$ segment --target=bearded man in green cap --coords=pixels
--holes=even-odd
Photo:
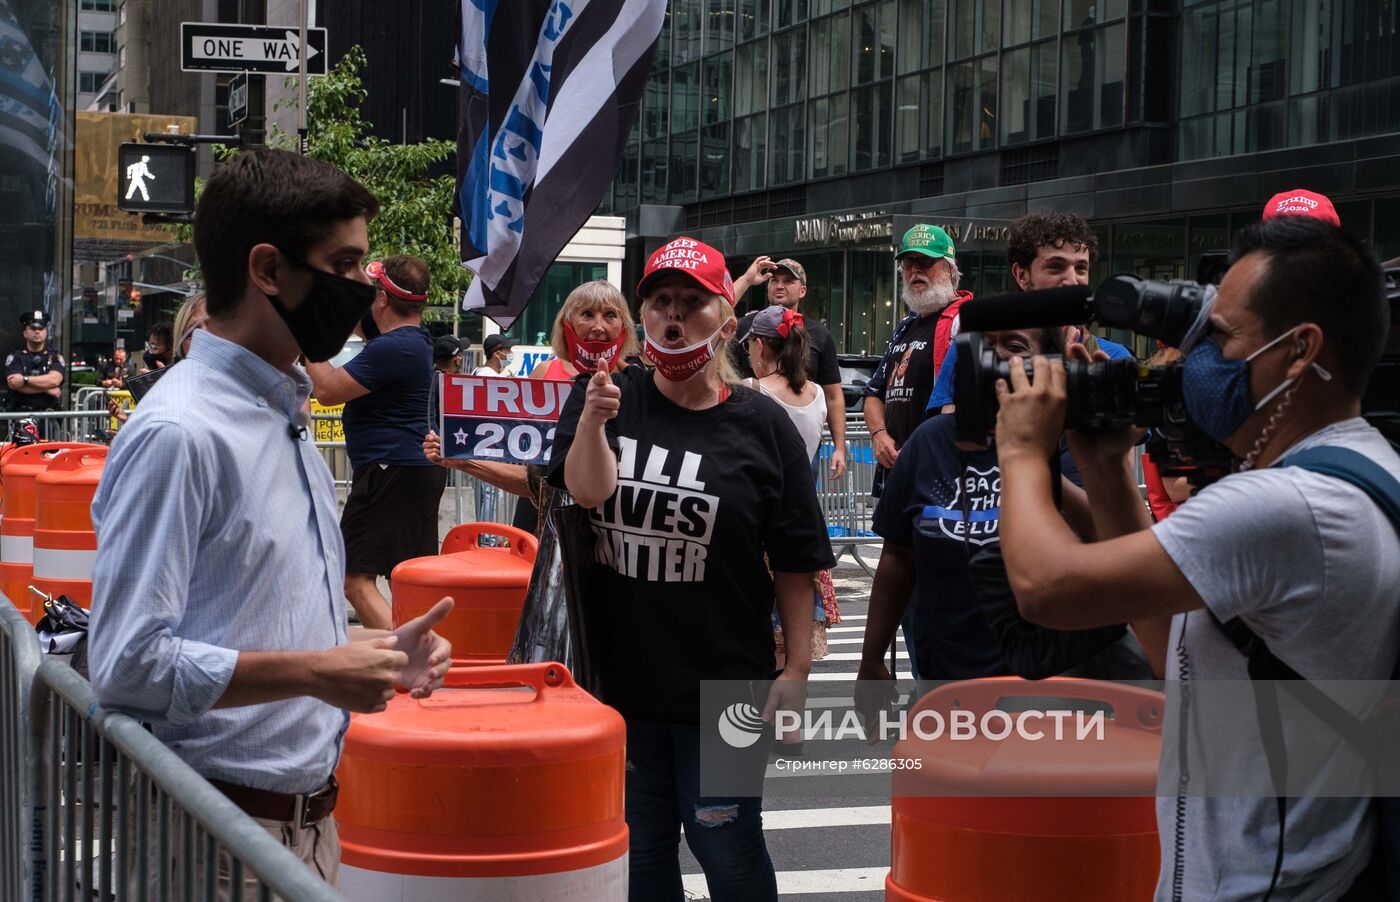
[[[865,390],[864,417],[872,438],[877,465],[873,494],[879,495],[887,471],[893,467],[900,447],[922,420],[936,377],[956,330],[959,307],[973,296],[971,292],[959,290],[960,273],[957,267],[953,242],[941,227],[919,223],[904,234],[897,256],[902,279],[902,298],[910,311],[895,329],[881,361]]]

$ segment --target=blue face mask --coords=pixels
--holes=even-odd
[[[1210,336],[1198,341],[1191,347],[1183,364],[1182,385],[1185,404],[1190,419],[1211,437],[1222,443],[1237,431],[1252,414],[1265,406],[1294,383],[1294,379],[1286,379],[1256,403],[1252,400],[1249,381],[1249,365],[1251,361],[1298,330],[1300,324],[1276,337],[1244,359],[1229,359],[1224,357],[1219,345]],[[1331,380],[1331,374],[1316,363],[1312,368],[1325,380]]]

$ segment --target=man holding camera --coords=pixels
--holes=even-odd
[[[1183,398],[1193,423],[1243,459],[1241,470],[1203,489],[1154,527],[1134,483],[1129,456],[1137,432],[1070,437],[1091,503],[1098,543],[1086,545],[1060,519],[1052,502],[1049,460],[1057,452],[1066,411],[1066,375],[1062,364],[1035,357],[1031,379],[1014,358],[1009,383],[998,382],[997,447],[1003,482],[1000,534],[1005,561],[1022,615],[1034,622],[1064,630],[1131,622],[1158,673],[1179,681],[1249,679],[1248,661],[1221,624],[1243,624],[1280,660],[1308,680],[1389,680],[1400,648],[1400,615],[1394,589],[1400,582],[1400,537],[1369,494],[1345,480],[1288,464],[1289,455],[1319,447],[1348,448],[1400,479],[1400,457],[1360,415],[1360,398],[1387,339],[1389,317],[1379,267],[1366,248],[1339,228],[1311,217],[1285,216],[1252,225],[1239,236],[1203,336],[1189,346],[1182,371]],[[1346,897],[1371,858],[1376,826],[1369,798],[1288,797],[1285,816],[1275,798],[1184,796],[1157,800],[1163,864],[1156,899],[1338,899]],[[1179,699],[1167,709],[1163,727],[1164,762],[1187,740],[1209,750],[1231,738],[1190,720]]]

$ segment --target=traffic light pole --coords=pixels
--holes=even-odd
[[[298,41],[299,71],[298,136],[299,152],[304,156],[308,151],[307,106],[307,36],[308,0],[299,0],[299,36]]]

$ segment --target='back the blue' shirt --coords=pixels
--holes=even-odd
[[[374,337],[343,369],[367,390],[367,394],[346,403],[343,418],[348,457],[353,468],[375,463],[399,466],[432,466],[422,452],[422,442],[429,428],[429,400],[434,381],[431,341],[428,331],[420,326],[404,326]]]
[[[953,416],[936,416],[922,423],[906,442],[888,476],[873,519],[874,530],[886,540],[913,549],[916,565],[913,599],[914,655],[923,678],[934,680],[967,679],[1010,673],[1000,644],[979,607],[968,566],[969,555],[998,540],[1001,477],[994,449],[961,453],[955,444],[955,425]]]

